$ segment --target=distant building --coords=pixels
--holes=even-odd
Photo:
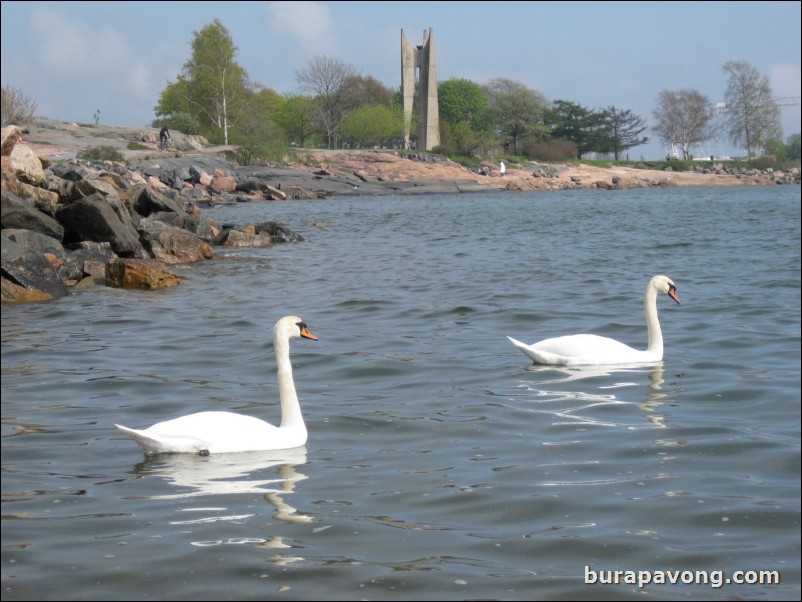
[[[401,75],[404,121],[404,147],[410,149],[410,132],[412,120],[416,79],[416,69],[419,69],[418,90],[418,101],[419,123],[417,138],[417,149],[429,151],[440,144],[439,123],[439,110],[437,92],[437,84],[433,38],[433,29],[429,28],[428,32],[424,31],[423,45],[415,47],[408,43],[403,31],[401,31],[401,57],[402,71]]]

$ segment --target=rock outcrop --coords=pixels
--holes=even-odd
[[[81,281],[106,282],[113,286],[144,288],[178,285],[181,279],[170,277],[168,266],[212,259],[215,246],[262,247],[282,242],[300,242],[302,238],[281,225],[271,223],[222,228],[203,217],[202,208],[219,204],[300,199],[324,199],[345,195],[418,194],[579,189],[615,190],[640,187],[800,184],[800,169],[788,171],[729,169],[720,163],[706,163],[691,172],[661,171],[623,167],[600,168],[584,164],[508,166],[502,178],[493,162],[473,170],[435,155],[386,151],[321,150],[300,152],[283,165],[237,166],[217,151],[231,151],[231,147],[210,149],[197,137],[176,136],[180,152],[156,152],[157,133],[153,131],[41,121],[31,128],[32,141],[23,141],[23,130],[13,125],[2,129],[2,301],[45,300],[68,294],[72,286]],[[76,143],[91,144],[92,136],[109,137],[128,162],[76,160]],[[130,141],[153,149],[129,151]]]
[[[168,266],[212,259],[215,245],[268,246],[278,242],[298,242],[304,239],[279,223],[222,228],[204,218],[197,201],[226,202],[275,198],[277,190],[266,182],[254,181],[238,190],[242,181],[225,160],[200,156],[197,161],[190,158],[162,166],[153,161],[143,161],[137,165],[73,160],[56,164],[41,160],[29,147],[19,147],[21,130],[13,126],[2,129],[2,248],[1,301],[44,301],[67,295],[77,283],[100,283],[114,287],[144,289],[171,287],[182,283]],[[231,179],[231,186],[218,184],[223,179]]]

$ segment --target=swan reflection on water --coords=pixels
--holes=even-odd
[[[134,472],[143,477],[160,477],[176,488],[175,492],[144,497],[148,499],[187,499],[240,494],[261,494],[275,509],[274,518],[292,523],[311,522],[311,517],[297,513],[296,509],[285,502],[283,496],[291,494],[297,482],[308,477],[295,469],[307,462],[307,450],[304,446],[293,449],[203,456],[190,454],[164,454],[148,456],[134,468]],[[213,520],[223,520],[219,517]]]
[[[534,364],[526,368],[527,372],[534,373],[544,373],[555,372],[559,374],[549,380],[540,380],[540,384],[560,383],[621,374],[642,374],[648,370],[650,382],[650,387],[654,389],[660,389],[660,385],[664,382],[663,377],[664,370],[663,361],[639,364],[628,364],[616,366],[609,365],[605,366],[551,366]],[[609,388],[628,386],[638,386],[639,383],[634,382],[630,383],[617,383],[613,385],[608,385]]]
[[[640,379],[645,373],[648,377],[650,391],[644,400],[635,403],[643,411],[649,427],[665,428],[664,415],[656,413],[659,406],[669,401],[661,386],[664,382],[664,368],[662,363],[631,364],[616,366],[553,366],[533,365],[526,368],[527,373],[537,376],[535,380],[520,381],[516,389],[535,392],[537,402],[580,401],[580,406],[545,409],[539,406],[538,410],[553,414],[572,423],[592,424],[604,426],[628,426],[635,429],[640,425],[627,425],[591,417],[581,414],[594,407],[630,403],[618,399],[612,391],[623,388],[643,386]],[[604,379],[604,383],[594,387],[589,386],[582,389],[572,385],[572,390],[562,390],[544,389],[543,385],[556,385],[587,380],[596,378]],[[623,379],[610,383],[608,377],[619,377]],[[554,424],[568,424],[561,421]]]

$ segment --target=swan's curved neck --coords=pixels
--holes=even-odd
[[[662,334],[657,312],[657,290],[650,284],[646,290],[644,298],[644,309],[647,326],[648,336],[648,344],[647,351],[657,354],[662,360],[663,348],[663,341]]]
[[[282,418],[280,428],[292,428],[297,429],[305,427],[294,383],[289,351],[290,347],[288,338],[276,335],[274,339],[274,345],[277,367],[277,377]]]

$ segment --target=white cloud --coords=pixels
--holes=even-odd
[[[338,49],[335,24],[330,8],[318,2],[310,1],[298,1],[296,2],[269,2],[268,7],[268,27],[275,33],[293,38],[301,47],[301,52],[310,56],[319,55],[337,55]]]
[[[76,22],[70,22],[64,14],[41,8],[32,11],[30,29],[33,38],[33,48],[38,49],[39,68],[49,73],[59,74],[75,66],[84,64],[92,56],[91,47],[92,35],[87,26]]]
[[[32,12],[31,33],[36,39],[33,45],[39,53],[35,60],[41,73],[57,78],[66,77],[75,78],[77,83],[89,77],[96,86],[104,88],[112,85],[130,92],[140,94],[149,84],[149,71],[142,61],[137,57],[121,32],[107,26],[94,30],[84,21],[73,19],[62,13],[40,8]]]
[[[151,71],[142,59],[136,61],[129,70],[128,77],[129,82],[128,87],[136,94],[141,97],[149,97],[152,93],[151,82],[152,84]]]
[[[30,54],[29,61],[43,83],[39,91],[43,108],[55,103],[72,114],[84,114],[102,106],[104,115],[113,116],[138,104],[137,112],[151,112],[154,93],[151,72],[144,60],[130,45],[122,31],[107,25],[94,27],[89,22],[57,10],[39,7],[32,11],[28,30]],[[59,100],[51,99],[52,88],[61,90]]]

